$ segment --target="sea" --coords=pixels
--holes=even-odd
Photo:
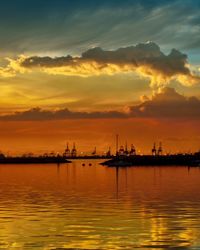
[[[101,160],[75,160],[70,164],[24,165],[0,165],[0,249],[21,249],[43,249],[47,250],[51,249],[58,250],[64,249],[73,250],[83,249],[88,250],[124,250],[141,249],[145,250],[170,249],[185,250],[200,249],[200,168],[191,168],[178,166],[152,167],[108,167],[100,165]]]

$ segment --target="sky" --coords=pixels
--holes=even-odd
[[[120,143],[134,144],[139,153],[149,153],[154,142],[162,141],[166,152],[183,152],[196,151],[200,149],[200,133],[198,129],[200,121],[200,2],[196,0],[126,0],[122,1],[56,0],[41,1],[37,0],[9,0],[0,2],[0,127],[1,151],[11,154],[29,152],[62,151],[68,141],[71,146],[75,141],[79,151],[90,152],[96,146],[98,151],[102,153],[110,146],[114,149],[116,132],[120,135]]]

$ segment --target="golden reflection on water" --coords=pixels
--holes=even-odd
[[[98,165],[98,161],[92,161],[92,166],[86,161],[86,165],[82,167],[82,161],[76,161],[72,163],[58,166],[54,165],[24,165],[16,166],[12,165],[0,166],[0,249],[109,249],[200,249],[200,191],[199,187],[200,179],[200,168],[170,167],[109,168]]]

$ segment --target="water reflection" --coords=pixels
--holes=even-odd
[[[109,249],[200,249],[200,243],[200,191],[199,187],[200,173],[198,168],[170,167],[159,168],[153,167],[125,168],[109,168],[98,165],[98,161],[93,161],[91,167],[87,161],[83,167],[80,160],[67,165],[0,166],[0,249]]]

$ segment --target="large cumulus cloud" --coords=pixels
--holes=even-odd
[[[165,87],[151,97],[144,96],[140,104],[124,108],[125,111],[118,111],[114,110],[112,111],[90,112],[81,112],[68,110],[67,108],[54,111],[48,110],[43,110],[39,108],[34,108],[26,111],[20,112],[16,112],[12,114],[8,115],[1,115],[0,120],[5,121],[23,121],[46,120],[54,120],[77,119],[120,119],[137,118],[174,119],[200,119],[200,99],[194,96],[186,97],[176,92],[173,88]]]
[[[189,85],[200,82],[200,77],[196,72],[192,72],[188,64],[187,55],[173,48],[170,53],[167,55],[163,53],[158,45],[152,42],[143,43],[110,51],[97,47],[84,51],[81,56],[74,57],[70,55],[66,56],[52,58],[48,56],[44,57],[34,56],[28,57],[22,56],[15,60],[11,59],[9,64],[6,69],[0,68],[0,72],[5,73],[11,72],[13,76],[13,71],[22,73],[37,70],[51,74],[73,75],[86,76],[84,77],[95,75],[106,74],[127,73],[135,72],[151,79],[151,84],[154,85],[162,86],[171,80],[175,79],[184,84]]]
[[[176,92],[176,90],[172,88],[166,87],[159,92],[155,94],[150,98],[146,97],[143,97],[143,101],[144,100],[141,104],[130,107],[129,108],[129,112],[131,116],[138,117],[142,117],[165,118],[191,118],[200,119],[200,98],[199,100],[196,96],[186,97]]]

